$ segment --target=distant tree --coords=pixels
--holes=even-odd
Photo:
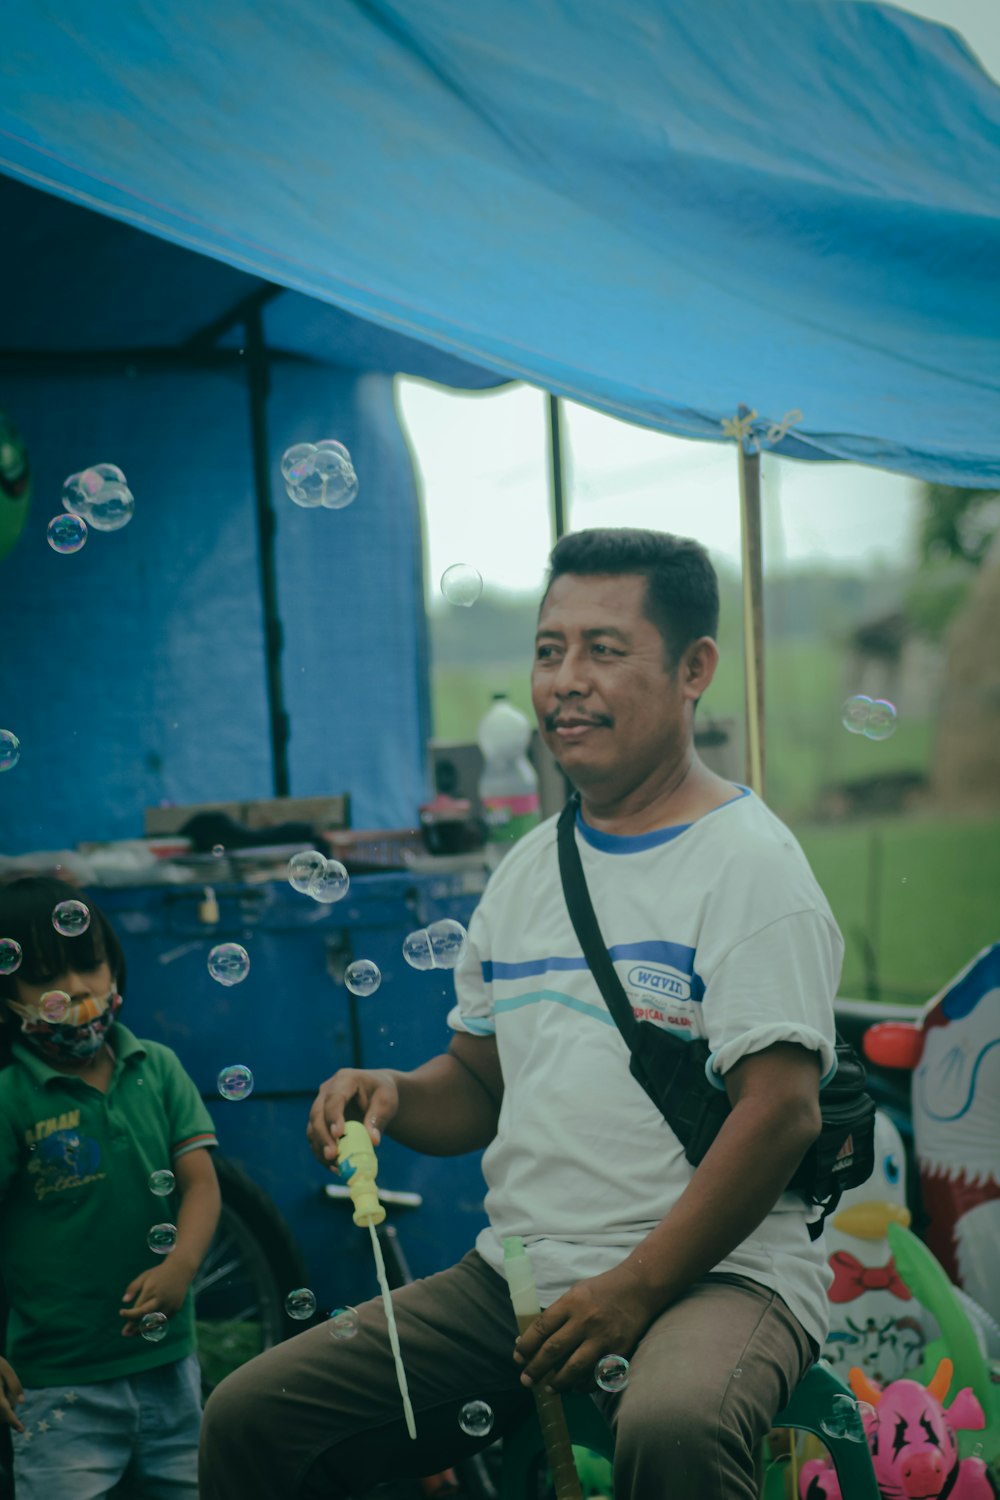
[[[1000,527],[1000,494],[993,490],[959,488],[927,483],[922,488],[918,544],[920,566],[906,595],[906,610],[917,629],[932,640],[941,640],[967,600],[971,584],[983,562]]]
[[[926,563],[959,560],[978,567],[985,558],[994,535],[1000,526],[1000,493],[993,490],[958,488],[934,484],[925,484],[922,495],[922,516],[919,541],[921,560]]]

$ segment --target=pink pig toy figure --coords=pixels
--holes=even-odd
[[[955,1429],[983,1429],[985,1422],[983,1411],[971,1388],[960,1390],[947,1408],[943,1404],[953,1375],[952,1361],[943,1358],[927,1388],[905,1377],[881,1388],[857,1368],[852,1368],[848,1378],[856,1396],[863,1403],[862,1416],[880,1493],[887,1500],[966,1500],[995,1500],[996,1493],[982,1458],[970,1457],[960,1461],[955,1438]],[[801,1500],[844,1500],[832,1466],[826,1459],[809,1461],[800,1473]]]

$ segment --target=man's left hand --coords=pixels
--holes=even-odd
[[[541,1314],[515,1342],[515,1360],[521,1370],[521,1381],[527,1385],[543,1385],[558,1392],[593,1390],[595,1366],[605,1354],[629,1356],[660,1309],[656,1307],[649,1291],[627,1263],[600,1275],[579,1282]]]

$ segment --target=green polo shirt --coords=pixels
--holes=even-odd
[[[146,1244],[150,1227],[162,1221],[176,1223],[179,1196],[154,1196],[148,1185],[151,1172],[168,1167],[184,1152],[217,1144],[210,1115],[176,1055],[162,1044],[138,1041],[128,1029],[116,1022],[107,1036],[116,1061],[106,1094],[77,1077],[58,1072],[26,1045],[15,1044],[12,1064],[0,1070],[0,1270],[11,1308],[6,1355],[26,1388],[85,1383],[122,1377],[181,1359],[195,1348],[194,1307],[190,1292],[161,1343],[122,1337],[121,1298],[132,1279],[161,1260]]]

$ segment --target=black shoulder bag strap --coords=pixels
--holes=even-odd
[[[558,822],[557,841],[560,872],[568,910],[583,953],[614,1020],[630,1051],[630,1072],[665,1119],[685,1149],[687,1160],[694,1166],[702,1160],[730,1109],[727,1092],[710,1086],[704,1071],[710,1052],[705,1039],[684,1039],[646,1020],[637,1021],[603,939],[591,901],[574,833],[579,798],[575,795],[566,803]]]
[[[571,920],[585,958],[618,1028],[633,1054],[639,1039],[638,1024],[602,937],[589,893],[575,837],[575,821],[580,799],[575,793],[566,803],[558,819],[557,834],[559,866],[564,893]]]

